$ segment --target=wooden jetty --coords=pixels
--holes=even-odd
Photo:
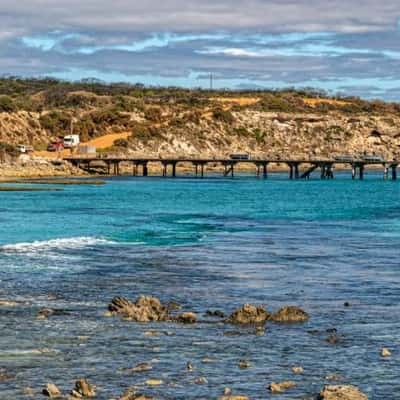
[[[89,170],[96,165],[97,167],[101,166],[107,171],[108,175],[120,175],[120,164],[132,164],[132,176],[149,176],[149,170],[148,165],[151,163],[159,163],[162,168],[162,177],[177,177],[177,168],[179,164],[191,164],[194,169],[194,176],[204,178],[206,166],[210,164],[214,165],[218,164],[224,167],[224,176],[229,176],[233,177],[235,173],[235,167],[239,164],[254,164],[257,176],[264,178],[268,178],[268,166],[272,164],[281,165],[287,165],[290,179],[309,179],[313,172],[318,171],[321,179],[334,179],[334,166],[341,165],[346,165],[351,167],[352,175],[352,179],[364,179],[365,169],[369,166],[382,166],[383,170],[383,178],[397,180],[397,171],[400,161],[380,161],[356,159],[348,160],[315,160],[311,159],[307,160],[273,159],[243,159],[221,158],[216,159],[206,158],[143,158],[121,157],[105,157],[107,156],[93,157],[76,156],[63,159],[82,169]],[[301,171],[301,166],[305,166],[305,170]]]

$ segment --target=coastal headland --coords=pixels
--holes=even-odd
[[[75,155],[74,150],[47,151],[48,144],[55,138],[64,136],[72,132],[80,136],[82,145],[95,147],[98,156],[136,158],[226,158],[233,153],[246,153],[257,159],[311,159],[328,160],[338,155],[357,157],[367,154],[376,154],[387,160],[398,160],[400,151],[400,108],[399,104],[380,101],[368,101],[350,97],[330,97],[321,92],[309,90],[251,91],[236,92],[179,89],[175,88],[146,88],[139,85],[123,85],[95,83],[73,83],[51,80],[25,80],[1,79],[0,91],[0,176],[71,176],[85,173],[61,160]],[[18,154],[17,145],[27,145],[34,151],[22,155]],[[162,167],[155,165],[152,169],[156,175],[162,173]],[[287,168],[270,165],[274,170]]]

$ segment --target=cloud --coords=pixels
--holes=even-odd
[[[356,90],[364,96],[385,96],[392,87],[396,88],[400,43],[399,25],[400,7],[397,1],[347,0],[249,0],[244,2],[237,0],[150,0],[145,3],[131,0],[68,0],[41,0],[39,7],[36,0],[2,0],[0,6],[0,20],[2,28],[0,35],[0,73],[23,75],[50,75],[73,79],[92,75],[107,80],[125,80],[161,84],[173,84],[189,86],[208,85],[207,79],[201,78],[213,72],[219,86],[240,87],[265,87],[291,85],[303,86],[314,85],[333,90]]]

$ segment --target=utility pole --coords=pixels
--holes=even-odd
[[[210,73],[210,91],[214,90],[213,89],[213,75],[214,74]]]

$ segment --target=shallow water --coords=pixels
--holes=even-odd
[[[46,382],[52,381],[65,391],[72,389],[75,378],[86,377],[98,385],[98,399],[117,397],[126,387],[143,384],[143,392],[161,399],[216,399],[226,386],[253,399],[292,399],[314,394],[325,384],[327,375],[338,374],[359,387],[373,399],[398,399],[400,391],[400,261],[400,182],[382,181],[380,174],[369,173],[366,181],[350,181],[347,174],[339,174],[335,181],[289,181],[279,174],[266,181],[244,176],[233,179],[196,179],[121,178],[110,180],[106,186],[66,186],[63,192],[2,193],[0,199],[0,299],[20,300],[26,303],[13,307],[0,307],[0,368],[4,368],[15,378],[0,383],[0,399],[23,398],[22,389],[28,386],[39,392]],[[174,300],[199,314],[201,322],[192,327],[165,323],[143,325],[102,316],[112,296],[121,295],[134,299],[140,294],[152,294],[164,301]],[[267,323],[265,336],[255,336],[252,328],[239,328],[210,322],[203,314],[208,309],[220,309],[227,313],[246,302],[264,304],[271,312],[287,304],[299,304],[312,315],[308,323],[291,326]],[[267,388],[271,381],[294,380],[299,386],[281,395],[270,395]],[[137,374],[124,374],[121,369],[153,360],[153,370]],[[36,320],[37,311],[44,306],[65,310],[67,314]],[[336,346],[325,342],[328,328],[336,328],[341,341]],[[162,379],[166,385],[148,389],[143,383],[150,378]],[[394,350],[391,358],[382,360],[379,351],[384,345]],[[251,360],[252,367],[243,371],[237,367],[240,359]],[[304,367],[304,375],[294,375],[290,370],[295,364]],[[198,385],[191,382],[200,375],[208,378],[208,384]],[[160,336],[145,336],[144,331],[159,330]],[[185,370],[188,360],[196,367],[192,373]],[[201,363],[205,357],[215,359],[215,363]],[[353,307],[343,307],[347,300]]]

